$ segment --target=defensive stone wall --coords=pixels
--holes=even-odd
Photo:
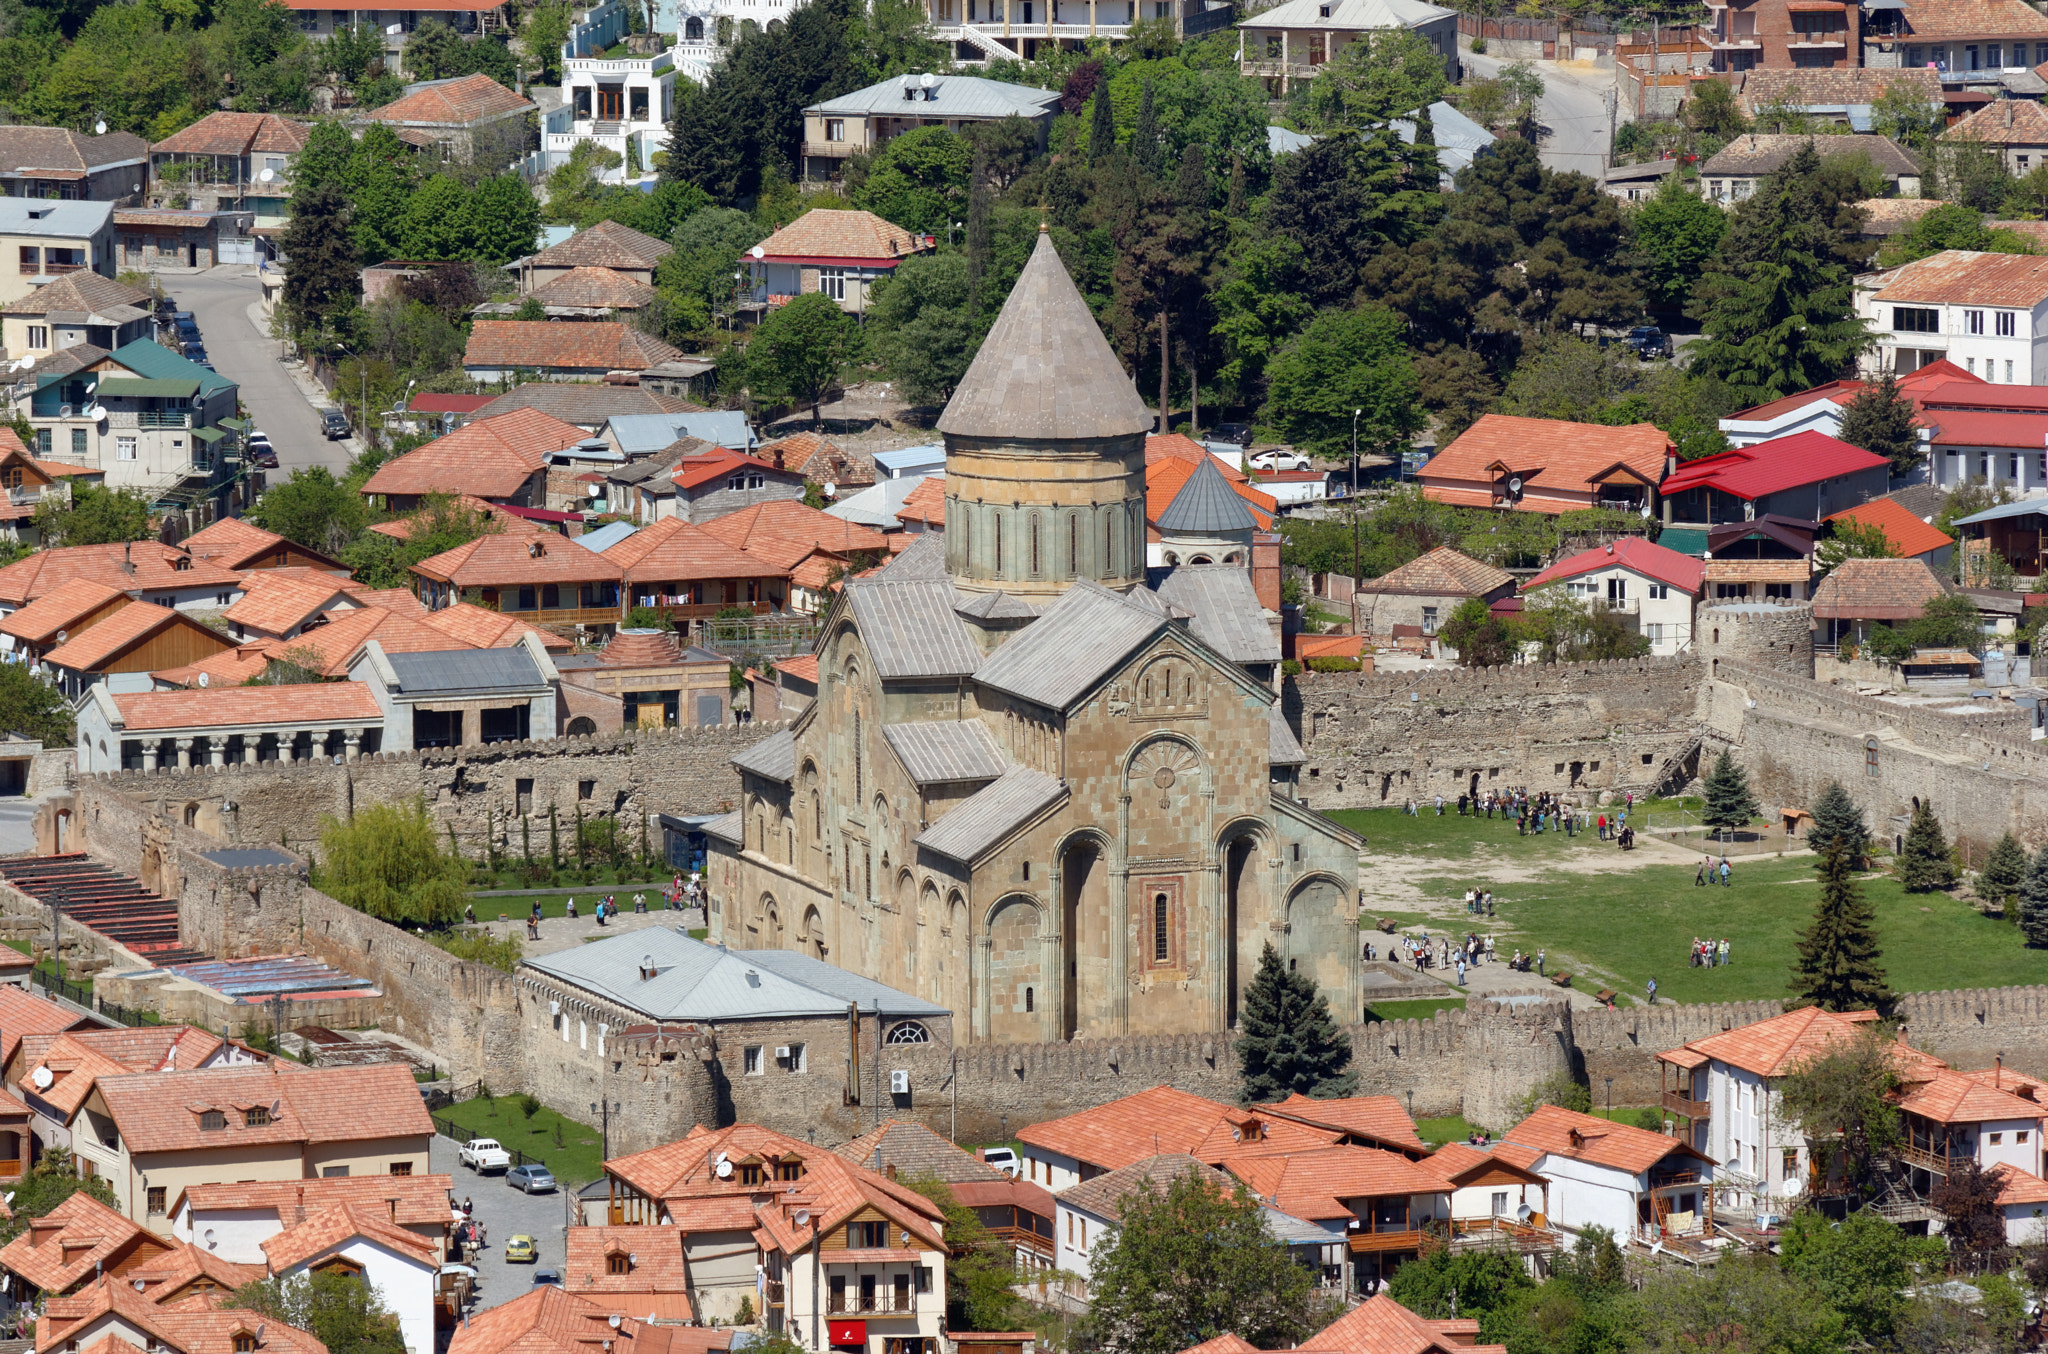
[[[1519,787],[1535,791],[1645,789],[1684,753],[1694,733],[1700,666],[1690,660],[1645,658],[1601,662],[1377,674],[1304,674],[1286,681],[1282,705],[1308,756],[1299,781],[1306,801],[1317,809],[1374,807],[1403,801]]]
[[[420,797],[467,854],[483,854],[487,819],[501,850],[517,856],[526,842],[538,856],[547,850],[548,810],[553,807],[565,833],[579,805],[585,814],[695,814],[728,811],[737,801],[739,786],[729,758],[785,724],[758,723],[609,733],[458,748],[380,753],[349,763],[273,763],[109,773],[86,778],[183,819],[186,813],[219,829],[214,843],[302,846],[317,840],[324,817],[347,818],[356,804],[408,802]]]

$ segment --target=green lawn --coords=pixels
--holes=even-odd
[[[1416,1121],[1417,1134],[1425,1143],[1435,1146],[1454,1141],[1463,1142],[1481,1127],[1468,1122],[1461,1115],[1442,1118],[1423,1118]]]
[[[1808,924],[1819,893],[1811,856],[1738,858],[1729,888],[1695,886],[1692,863],[1602,870],[1596,838],[1591,847],[1550,836],[1524,840],[1495,820],[1408,818],[1394,810],[1335,814],[1370,839],[1370,853],[1411,856],[1406,868],[1442,860],[1445,870],[1418,879],[1423,896],[1452,906],[1436,925],[1458,924],[1457,899],[1476,883],[1494,888],[1496,948],[1504,955],[1516,947],[1547,950],[1548,972],[1574,971],[1574,986],[1589,991],[1612,985],[1626,996],[1642,997],[1647,979],[1657,978],[1660,998],[1684,1002],[1783,998],[1799,932]],[[1859,881],[1874,906],[1890,983],[1901,992],[2048,982],[2048,952],[2026,948],[2017,927],[1943,894],[1909,895],[1887,875],[1870,874]],[[1709,936],[1731,940],[1729,966],[1695,970],[1686,963],[1692,938]],[[1482,845],[1527,879],[1489,879]]]
[[[1424,1019],[1432,1018],[1438,1010],[1462,1010],[1466,1006],[1464,997],[1448,996],[1441,998],[1429,998],[1372,1002],[1365,1009],[1364,1019],[1368,1022],[1377,1020]]]
[[[1448,860],[1470,859],[1482,846],[1514,851],[1518,856],[1564,855],[1589,840],[1599,843],[1594,829],[1569,837],[1558,831],[1518,835],[1513,818],[1459,817],[1453,800],[1446,803],[1442,817],[1437,816],[1433,802],[1419,805],[1419,816],[1411,817],[1397,809],[1375,810],[1334,810],[1326,816],[1368,837],[1369,850],[1401,854],[1432,855]],[[1699,811],[1698,798],[1639,800],[1629,815],[1629,822],[1640,834],[1648,825],[1677,822],[1681,808]],[[1617,808],[1597,812],[1615,815]]]
[[[541,1159],[566,1190],[594,1180],[602,1174],[600,1130],[565,1117],[542,1105],[530,1119],[522,1113],[518,1096],[501,1096],[492,1100],[472,1099],[433,1112],[435,1117],[457,1125],[473,1137],[494,1137],[504,1146]],[[464,1191],[468,1171],[460,1168],[456,1172],[456,1191]],[[500,1185],[497,1177],[477,1177]],[[556,1146],[558,1131],[562,1146]]]

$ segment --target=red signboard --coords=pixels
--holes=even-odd
[[[848,1345],[865,1345],[867,1334],[865,1321],[845,1321],[835,1320],[828,1322],[829,1341],[833,1346]]]

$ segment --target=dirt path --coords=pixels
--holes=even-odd
[[[1418,913],[1453,924],[1465,914],[1461,896],[1466,886],[1489,886],[1498,891],[1503,885],[1533,882],[1548,873],[1587,875],[1640,870],[1654,865],[1686,865],[1698,860],[1698,853],[1648,836],[1639,836],[1634,850],[1624,853],[1594,837],[1583,839],[1564,854],[1533,859],[1483,845],[1461,860],[1411,854],[1365,853],[1365,869],[1360,879],[1363,912]],[[1448,877],[1459,882],[1455,893],[1435,898],[1423,892],[1422,881]]]

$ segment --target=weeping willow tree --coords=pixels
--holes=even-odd
[[[323,817],[321,841],[323,859],[315,882],[318,887],[347,905],[390,922],[443,926],[458,921],[468,900],[469,866],[458,856],[441,848],[423,797],[406,803],[370,805],[360,809],[347,821]]]

